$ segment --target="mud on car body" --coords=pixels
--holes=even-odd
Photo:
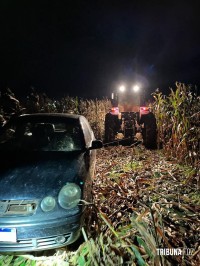
[[[80,230],[83,222],[84,212],[86,208],[84,202],[91,202],[92,178],[94,174],[96,153],[95,149],[102,147],[102,142],[95,139],[93,132],[88,122],[85,117],[79,115],[61,114],[28,114],[17,117],[6,124],[0,137],[0,151],[2,155],[0,170],[0,252],[28,251],[50,249],[56,248],[70,244],[76,241],[80,234]]]

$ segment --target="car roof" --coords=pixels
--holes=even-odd
[[[35,113],[31,114],[23,114],[18,117],[25,117],[29,118],[34,117],[42,117],[40,118],[45,117],[43,118],[48,117],[59,117],[75,119],[81,119],[79,118],[84,116],[75,114],[62,113]]]

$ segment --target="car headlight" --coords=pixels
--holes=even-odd
[[[41,209],[45,212],[47,212],[53,210],[56,204],[56,202],[54,198],[50,196],[48,196],[44,198],[41,203]]]
[[[81,196],[81,188],[77,185],[74,183],[69,183],[62,187],[62,188],[59,193],[58,197],[58,201],[61,207],[65,209],[68,209],[73,208],[77,206],[80,200]]]

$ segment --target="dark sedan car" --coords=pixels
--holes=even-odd
[[[27,251],[50,249],[56,248],[70,244],[74,242],[78,239],[83,221],[84,213],[86,206],[85,202],[91,202],[92,178],[94,174],[96,153],[95,149],[102,147],[102,142],[95,139],[93,132],[88,122],[85,117],[79,115],[63,114],[25,114],[10,120],[4,127],[0,136],[0,151],[1,155],[0,166],[0,252]]]

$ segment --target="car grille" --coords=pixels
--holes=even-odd
[[[54,236],[43,238],[37,238],[21,240],[17,240],[17,242],[16,243],[6,242],[1,242],[0,247],[0,251],[4,251],[8,252],[11,251],[15,251],[17,252],[29,250],[37,250],[52,249],[66,245],[70,238],[71,234],[72,233],[67,233],[69,234],[65,234],[61,235],[61,236],[63,240],[61,243],[59,240],[59,236]]]
[[[35,213],[38,203],[38,201],[36,200],[1,200],[0,203],[0,217],[11,216],[27,216],[32,215]]]

